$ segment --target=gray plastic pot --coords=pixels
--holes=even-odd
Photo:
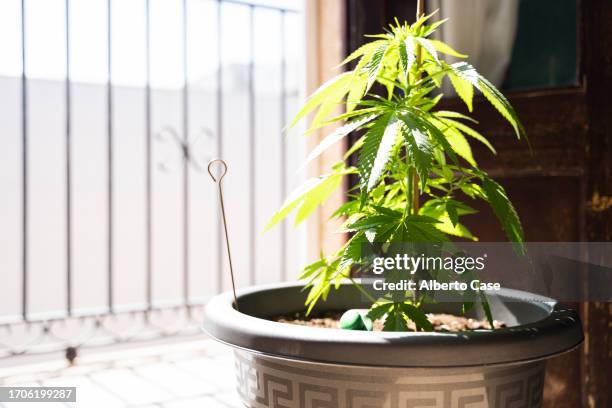
[[[559,305],[551,299],[524,292],[506,289],[489,295],[493,313],[496,319],[506,322],[510,327],[493,331],[477,331],[457,333],[372,332],[350,331],[298,326],[275,322],[265,319],[304,310],[305,294],[297,282],[249,288],[239,292],[238,301],[240,312],[234,309],[232,294],[226,293],[216,296],[206,305],[203,328],[212,337],[235,348],[238,393],[246,407],[326,408],[467,407],[541,407],[545,363],[546,359],[577,347],[584,340],[581,324],[576,311]],[[369,306],[351,284],[344,284],[323,303],[318,306],[318,310],[340,311]],[[445,303],[431,306],[428,311],[458,313],[458,304]],[[475,309],[473,317],[481,318],[481,311]]]

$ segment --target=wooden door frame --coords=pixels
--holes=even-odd
[[[345,0],[305,0],[306,28],[306,62],[306,94],[310,95],[321,85],[344,69],[338,66],[345,57],[346,44],[345,27],[346,15]],[[337,191],[317,210],[316,215],[309,219],[307,225],[307,258],[309,262],[318,258],[322,252],[328,254],[339,249],[346,242],[346,235],[338,233],[340,222],[328,220],[336,208],[345,201],[345,187]],[[330,171],[332,165],[342,160],[347,147],[346,141],[337,143],[328,149],[307,167],[307,177],[317,177]],[[306,150],[310,151],[328,134],[337,126],[330,125],[308,135],[306,141]]]
[[[516,143],[511,127],[499,120],[495,111],[481,98],[476,98],[474,105],[475,116],[480,122],[479,130],[486,134],[499,149],[499,156],[491,157],[477,147],[474,153],[479,159],[479,164],[492,175],[507,178],[547,177],[573,180],[579,184],[580,197],[567,197],[576,201],[578,212],[576,241],[610,241],[612,237],[612,31],[612,2],[605,0],[578,0],[578,86],[522,92],[509,92],[508,97],[520,116],[530,137],[531,149],[525,144]],[[580,306],[586,337],[579,358],[570,361],[580,373],[581,384],[575,384],[581,395],[572,395],[572,390],[561,391],[558,401],[549,402],[554,406],[604,407],[612,404],[611,376],[612,366],[612,303],[584,303]],[[347,54],[363,43],[363,35],[378,32],[392,22],[394,17],[412,19],[416,9],[415,2],[396,0],[346,0],[347,24],[346,36]],[[444,108],[462,110],[462,104],[458,99],[444,102]]]

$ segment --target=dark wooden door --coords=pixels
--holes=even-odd
[[[479,130],[490,137],[498,152],[497,157],[475,147],[475,154],[480,165],[505,186],[521,217],[528,241],[539,242],[610,241],[612,237],[612,136],[612,2],[605,0],[582,0],[577,5],[579,57],[577,86],[525,92],[509,92],[509,97],[525,125],[531,144],[531,151],[525,143],[516,142],[510,127],[505,124],[488,104],[481,100],[475,103],[476,118],[480,121]],[[545,393],[545,407],[556,408],[597,407],[612,407],[612,304],[598,303],[574,304],[581,311],[586,336],[585,343],[581,348],[552,360],[548,366]],[[377,33],[395,19],[413,21],[416,8],[415,1],[387,0],[347,0],[347,43],[350,51],[364,42],[363,34]],[[505,240],[489,209],[482,208],[482,212],[467,224],[484,242]],[[461,102],[450,100],[447,107],[462,110]]]

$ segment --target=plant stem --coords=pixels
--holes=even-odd
[[[413,202],[412,204],[413,214],[418,216],[419,208],[419,177],[417,173],[415,168],[412,169],[413,174],[412,181],[413,182],[412,187],[413,194],[412,195]],[[422,65],[422,49],[421,45],[417,43],[415,51],[416,55],[417,72],[419,73],[416,79],[416,83],[421,80],[420,70]],[[416,18],[417,22],[424,14],[424,0],[417,0],[417,5]],[[413,294],[413,303],[416,305],[418,302],[418,291],[415,290]],[[416,332],[421,331],[421,328],[415,322],[416,328]]]
[[[349,276],[349,279],[355,288],[365,296],[370,301],[373,303],[375,303],[378,301],[373,297],[366,291],[361,287],[360,283],[356,282],[353,278]]]
[[[407,216],[411,214],[412,212],[413,195],[412,180],[413,173],[409,163],[409,158],[406,152],[406,170],[407,168],[406,177],[406,203],[404,215]]]
[[[414,168],[411,169],[412,173],[412,200],[413,200],[412,204],[413,214],[418,216],[420,202],[419,204],[419,177]]]
[[[417,3],[417,9],[416,16],[417,20],[425,13],[424,8],[424,6],[425,0],[418,0]]]
[[[419,211],[419,177],[414,168],[412,168],[412,209],[413,214],[417,215]],[[417,42],[416,49],[416,59],[417,69],[420,69],[422,62],[422,47]],[[417,4],[416,21],[424,15],[424,0],[418,0]],[[420,79],[418,77],[417,81]]]

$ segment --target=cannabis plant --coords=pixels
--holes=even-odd
[[[482,143],[494,154],[494,148],[484,136],[474,129],[475,120],[462,113],[439,109],[443,81],[448,80],[471,113],[476,88],[510,124],[519,139],[526,134],[514,110],[504,95],[467,62],[447,63],[443,55],[467,58],[443,42],[428,37],[445,21],[430,22],[430,16],[423,16],[411,25],[397,22],[384,34],[368,36],[373,39],[349,55],[342,64],[354,64],[354,69],[340,74],[323,85],[309,98],[290,126],[312,113],[310,132],[335,122],[343,124],[323,139],[306,160],[311,161],[352,132],[361,136],[349,147],[343,161],[332,166],[328,174],[309,180],[289,197],[269,223],[270,228],[295,211],[295,224],[302,222],[341,185],[343,178],[354,174],[360,182],[349,190],[349,198],[332,216],[346,219],[342,228],[351,234],[347,243],[336,252],[325,256],[305,268],[300,278],[306,280],[308,312],[344,279],[352,279],[351,270],[361,261],[363,245],[367,243],[419,242],[428,243],[445,243],[456,237],[473,240],[477,239],[461,221],[463,216],[478,212],[460,200],[460,196],[483,200],[490,204],[509,240],[523,246],[523,232],[517,215],[503,188],[478,167],[470,146],[471,141]],[[354,285],[373,301],[370,316],[375,319],[385,316],[385,330],[406,330],[411,319],[421,331],[432,327],[421,309],[428,295],[416,293],[410,298],[399,300],[388,297],[373,298],[353,279]],[[484,294],[478,296],[491,323],[491,318]],[[334,117],[334,113],[340,104],[345,105],[345,113]],[[472,300],[465,300],[465,310],[473,304]],[[356,166],[349,165],[354,154]]]

